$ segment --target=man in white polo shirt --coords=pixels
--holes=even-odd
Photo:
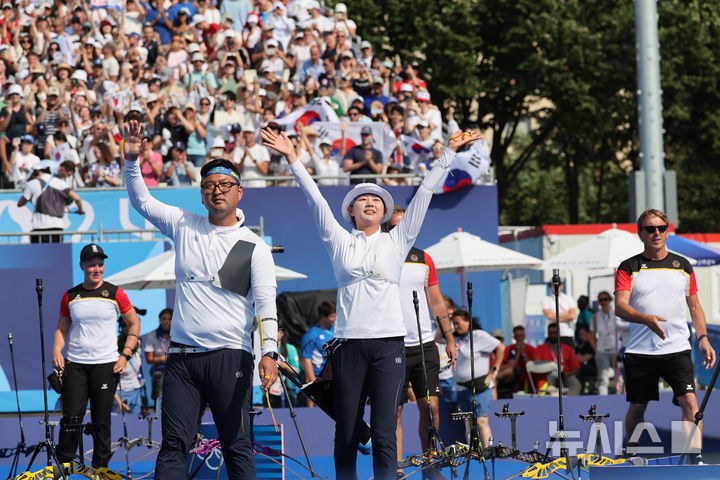
[[[126,186],[133,207],[175,243],[176,296],[171,332],[171,343],[163,381],[162,444],[157,460],[155,476],[156,480],[174,480],[185,477],[185,460],[197,428],[197,421],[206,403],[211,407],[230,480],[255,478],[255,466],[249,431],[253,363],[252,344],[253,321],[256,316],[260,319],[262,357],[258,365],[262,386],[266,390],[277,379],[277,319],[275,301],[276,286],[273,260],[269,246],[244,225],[244,212],[236,207],[244,194],[235,164],[223,159],[212,160],[201,168],[201,196],[208,215],[200,215],[162,203],[151,196],[142,178],[137,158],[145,150],[144,127],[132,118],[123,129]]]
[[[560,342],[574,348],[575,344],[574,339],[574,335],[575,325],[578,314],[577,303],[572,297],[563,292],[564,282],[560,282],[558,292],[559,290],[558,300],[559,308]],[[552,293],[544,298],[542,306],[542,310],[548,324],[556,322],[555,295],[554,287],[550,281],[548,285]]]

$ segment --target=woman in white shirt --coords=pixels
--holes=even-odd
[[[419,232],[435,188],[442,179],[460,146],[482,138],[477,132],[459,132],[452,136],[439,165],[430,172],[418,189],[400,223],[388,233],[380,228],[392,215],[394,204],[391,194],[376,184],[360,183],[346,194],[341,209],[342,217],[354,227],[350,233],[337,222],[327,202],[303,165],[299,162],[292,143],[286,134],[264,129],[262,135],[266,144],[287,157],[290,169],[307,199],[321,238],[329,254],[338,286],[335,334],[340,343],[330,358],[333,377],[334,407],[336,415],[335,454],[336,479],[355,479],[357,447],[366,401],[370,397],[374,478],[382,480],[396,479],[396,436],[395,432],[397,405],[405,375],[404,338],[406,334],[400,302],[413,299],[401,299],[398,284],[403,263]]]
[[[489,405],[497,372],[504,358],[505,346],[498,340],[480,328],[479,324],[473,318],[471,327],[471,320],[467,311],[463,310],[455,310],[452,315],[457,352],[455,375],[458,406],[463,412],[472,411],[472,393],[474,384],[477,421],[480,439],[483,446],[487,447],[491,433],[488,417]],[[472,329],[473,351],[471,356],[470,345],[470,333]],[[494,364],[490,366],[490,354],[494,354]],[[474,358],[474,379],[472,373],[471,358]]]

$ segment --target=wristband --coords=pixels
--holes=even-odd
[[[496,372],[498,369],[498,367],[494,365],[492,366],[490,371],[492,372]]]
[[[120,353],[120,356],[124,358],[128,361],[130,361],[132,357],[130,357],[132,356],[124,353]]]
[[[700,343],[704,338],[708,338],[707,334],[702,334],[704,335],[700,335],[697,339],[697,342]]]

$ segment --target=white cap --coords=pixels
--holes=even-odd
[[[320,7],[319,2],[316,0],[312,0],[308,2],[307,3],[307,10],[315,9],[319,9]]]
[[[400,92],[413,92],[413,86],[407,83],[403,83],[400,88]]]
[[[247,23],[256,24],[260,23],[259,22],[259,17],[255,14],[249,14],[247,18]]]
[[[225,148],[225,144],[224,139],[220,136],[216,136],[213,140],[212,144],[211,149],[220,148]]]
[[[88,78],[87,76],[87,72],[79,69],[74,71],[71,77],[72,79],[76,79],[87,83]]]
[[[192,18],[192,24],[193,26],[207,21],[207,20],[204,15],[200,14],[195,14]]]
[[[337,3],[335,6],[335,13],[347,13],[347,6],[343,3]]]
[[[371,48],[372,48],[372,46],[370,42],[366,40],[363,40],[360,45],[360,49]]]
[[[276,39],[272,38],[271,38],[267,40],[265,46],[268,47],[278,47],[278,42]]]
[[[348,211],[348,207],[353,204],[356,198],[362,195],[371,194],[381,198],[385,207],[385,213],[381,221],[383,223],[388,222],[393,214],[394,204],[392,197],[388,191],[376,184],[368,183],[361,183],[357,185],[347,193],[343,200],[341,213],[343,217],[348,223],[352,223],[352,219]]]
[[[21,86],[17,84],[14,84],[9,87],[7,96],[14,94],[16,94],[22,96],[23,94],[23,90]]]
[[[194,62],[198,61],[202,62],[205,62],[205,58],[204,57],[201,53],[197,52],[192,54],[191,61]]]
[[[188,46],[187,51],[190,53],[195,53],[200,51],[200,45],[196,43],[192,43]]]

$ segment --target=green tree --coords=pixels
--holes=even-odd
[[[502,222],[516,224],[533,219],[535,223],[548,222],[534,206],[542,187],[553,192],[552,199],[562,199],[564,212],[549,210],[550,218],[573,223],[626,221],[628,173],[638,165],[634,8],[633,2],[565,0],[454,0],[448,3],[425,0],[356,0],[349,5],[361,35],[373,43],[380,54],[397,60],[419,60],[435,103],[445,108],[451,103],[457,105],[457,118],[462,126],[475,126],[492,131],[492,157],[498,183],[499,206]],[[708,179],[718,180],[716,154],[720,143],[720,102],[719,93],[720,63],[716,61],[720,30],[720,3],[676,0],[659,2],[662,81],[666,134],[667,167],[677,169],[682,223],[697,230],[720,229],[720,221],[707,214],[708,209],[718,207],[719,199]],[[523,211],[522,201],[526,200],[528,212]]]

